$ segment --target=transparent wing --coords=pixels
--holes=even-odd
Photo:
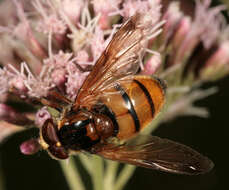
[[[140,135],[135,138],[127,143],[126,144],[117,146],[113,145],[105,147],[104,149],[97,153],[101,156],[105,158],[139,166],[147,168],[159,170],[167,172],[182,174],[194,175],[209,172],[214,166],[213,162],[196,151],[186,146],[172,141],[167,139],[163,139],[158,137],[152,136],[142,136]]]
[[[111,85],[115,81],[123,77],[135,74],[139,68],[139,57],[142,57],[148,40],[147,37],[150,34],[149,29],[149,24],[150,20],[145,18],[147,16],[138,13],[130,18],[117,32],[105,50],[97,61],[95,65],[83,84],[79,92],[76,100],[76,104],[82,104],[85,102],[89,103],[84,98],[90,95],[96,96]]]

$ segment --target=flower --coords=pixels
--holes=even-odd
[[[224,7],[220,6],[213,8],[209,8],[211,0],[204,0],[202,4],[200,1],[197,1],[194,18],[192,20],[191,26],[182,43],[178,49],[176,54],[177,58],[176,57],[176,62],[179,62],[181,59],[186,57],[186,56],[191,54],[191,53],[194,49],[200,42],[204,44],[204,48],[209,49],[214,43],[219,35],[221,31],[221,28],[224,22],[224,19],[220,13],[220,12],[223,8]]]
[[[154,54],[156,55],[152,55],[152,57],[147,60],[144,66],[144,69],[142,70],[142,74],[151,75],[155,73],[160,66],[162,61],[161,58],[160,54]]]
[[[119,6],[121,2],[121,0],[94,0],[90,2],[93,6],[94,11],[97,16],[99,16],[99,19],[98,24],[100,27],[100,28],[104,30],[107,29],[111,28],[112,15],[118,14],[120,13],[119,8]]]
[[[62,8],[63,6],[64,13],[70,20],[73,24],[77,24],[79,21],[81,14],[81,12],[83,8],[85,5],[85,1],[83,0],[77,0],[79,1],[71,0],[63,0],[61,3]]]
[[[37,111],[35,119],[35,123],[37,127],[41,128],[46,120],[51,118],[51,115],[48,111],[46,107],[43,107]]]

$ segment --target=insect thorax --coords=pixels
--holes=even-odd
[[[84,110],[85,111],[80,111],[76,114],[72,116],[62,125],[58,132],[58,136],[63,147],[67,149],[76,150],[86,150],[90,151],[93,145],[94,145],[108,138],[113,135],[113,130],[114,132],[112,121],[106,115],[98,113],[86,111]]]

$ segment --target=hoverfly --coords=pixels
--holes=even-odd
[[[51,119],[46,120],[40,132],[40,141],[43,148],[47,150],[51,156],[57,159],[67,159],[72,152],[87,152],[101,156],[108,159],[139,166],[168,172],[184,174],[198,174],[207,172],[214,166],[211,161],[194,150],[184,145],[165,139],[148,135],[143,135],[137,134],[152,121],[159,112],[165,101],[165,86],[163,81],[155,77],[142,75],[135,75],[139,69],[139,56],[141,57],[147,44],[146,37],[150,31],[150,19],[143,14],[137,13],[126,22],[116,33],[113,38],[96,63],[80,89],[74,102],[55,92],[50,93],[51,101],[48,98],[43,100],[44,103],[61,111],[61,116],[56,123]],[[124,143],[117,143],[117,140],[124,141]]]

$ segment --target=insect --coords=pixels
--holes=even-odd
[[[164,82],[155,77],[140,75],[135,75],[139,69],[139,57],[141,57],[147,44],[147,39],[145,39],[150,32],[150,19],[143,14],[137,13],[132,17],[118,30],[109,44],[96,63],[80,89],[74,102],[55,92],[50,93],[50,98],[44,99],[44,103],[60,111],[61,115],[57,122],[52,119],[46,120],[40,132],[40,140],[41,144],[49,153],[53,157],[57,159],[67,159],[71,153],[78,152],[87,152],[101,156],[105,158],[144,167],[168,172],[184,174],[198,174],[207,172],[213,167],[213,163],[206,157],[186,146],[166,139],[148,135],[140,135],[139,132],[148,125],[160,111],[165,101],[165,87]]]

